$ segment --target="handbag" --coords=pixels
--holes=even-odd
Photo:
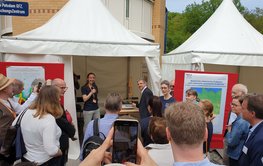
[[[16,122],[15,126],[10,126],[8,129],[0,151],[4,156],[8,156],[13,155],[15,156],[11,158],[21,159],[23,155],[27,152],[25,146],[23,138],[20,124],[23,116],[25,113],[27,109],[25,109],[18,118],[17,122]]]
[[[3,142],[1,142],[0,149],[0,154],[4,157],[14,156],[15,152],[15,151],[12,147],[12,145],[16,135],[16,131],[15,127],[11,126],[6,129],[6,133],[3,139]],[[9,108],[4,104],[3,104],[0,99],[0,109],[4,111],[5,112],[10,112],[13,116],[14,120],[16,117],[16,115],[13,108],[11,104],[10,103],[11,109]]]
[[[65,109],[66,118],[69,123],[72,123],[73,119],[72,121],[72,117],[70,113],[66,110]]]
[[[23,137],[21,128],[20,124],[23,116],[27,110],[26,108],[21,114],[18,119],[15,126],[16,130],[16,135],[15,139],[13,143],[15,147],[16,155],[16,159],[21,159],[26,152],[27,152],[26,149]]]

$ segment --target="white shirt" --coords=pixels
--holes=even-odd
[[[148,150],[148,153],[151,157],[157,164],[159,166],[172,166],[174,162],[174,160],[171,145],[169,144],[150,144],[146,146],[146,148],[150,148],[152,149]]]
[[[141,92],[141,95],[147,87],[148,86],[144,86],[144,87]]]
[[[34,118],[33,116],[36,112],[36,110],[34,110],[28,109],[26,113],[24,115],[21,122],[21,128],[26,148],[27,152],[23,157],[30,161],[35,162],[38,164],[42,164],[47,161],[51,159],[53,155],[54,155],[58,152],[59,146],[59,139],[61,135],[61,130],[57,125],[54,117],[50,114],[44,115],[40,120],[38,117]],[[13,125],[15,124],[19,116],[18,116],[13,123]]]
[[[11,98],[9,98],[7,102],[7,100],[1,100],[5,105],[11,108],[13,108],[16,113],[17,114],[18,114],[24,110],[31,105],[37,96],[37,94],[35,93],[31,93],[30,97],[21,105],[13,99]],[[12,107],[10,105],[11,103]]]

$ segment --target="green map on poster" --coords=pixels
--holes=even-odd
[[[213,112],[215,115],[219,115],[220,113],[221,96],[222,94],[222,88],[191,88],[194,89],[198,92],[198,97],[202,100],[206,99],[210,100],[213,104],[214,108]]]

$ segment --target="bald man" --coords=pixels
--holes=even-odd
[[[74,125],[70,122],[68,121],[66,116],[66,112],[62,104],[63,111],[63,115],[60,118],[56,119],[56,121],[57,125],[61,128],[62,132],[62,134],[60,138],[60,148],[62,152],[62,157],[61,155],[59,165],[61,166],[65,166],[67,161],[68,161],[68,156],[69,142],[69,138],[73,138],[74,140],[75,130],[76,132]],[[59,78],[55,78],[57,79],[52,80],[51,84],[54,86],[57,86],[60,90],[60,96],[63,97],[65,93],[68,88],[64,80]]]

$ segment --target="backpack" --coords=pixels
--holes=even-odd
[[[86,156],[88,156],[91,151],[98,148],[104,141],[106,137],[105,136],[104,134],[100,132],[99,131],[98,120],[99,120],[98,118],[94,120],[93,127],[93,136],[89,137],[84,143],[83,147],[83,151],[82,155],[83,159],[84,160]],[[103,140],[100,136],[100,133],[104,136],[104,138]]]

